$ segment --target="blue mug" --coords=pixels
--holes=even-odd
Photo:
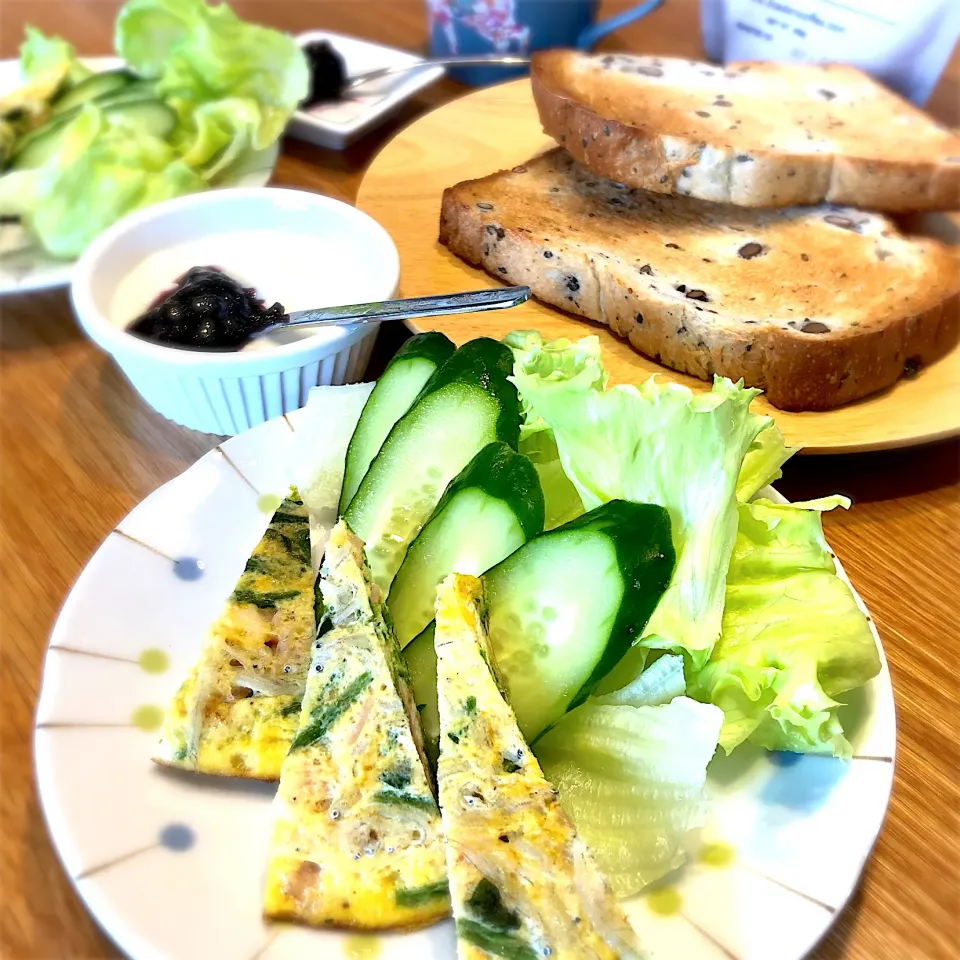
[[[601,22],[595,22],[600,0],[427,0],[431,55],[435,57],[508,54],[525,55],[536,50],[563,47],[588,50],[608,33],[644,16],[660,5],[664,0],[650,0]],[[451,78],[476,87],[499,82],[528,73],[527,67],[500,67],[468,66],[448,70]]]

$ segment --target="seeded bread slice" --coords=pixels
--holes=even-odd
[[[704,379],[720,374],[763,389],[772,404],[787,410],[825,410],[880,390],[946,353],[957,342],[960,274],[954,253],[938,241],[903,237],[885,217],[834,206],[759,211],[636,190],[598,177],[576,164],[566,152],[557,148],[517,168],[448,188],[443,195],[439,242],[506,283],[529,285],[537,299],[606,325],[642,353],[667,366]]]
[[[960,209],[960,138],[853,66],[754,62],[732,63],[723,68],[695,61],[624,55],[591,56],[570,51],[549,51],[533,55],[532,88],[544,130],[590,170],[637,188],[750,207],[772,207],[829,202],[885,211]]]

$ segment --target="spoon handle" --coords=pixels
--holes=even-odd
[[[332,324],[343,325],[365,323],[377,323],[389,320],[405,320],[425,318],[462,313],[470,313],[508,308],[521,304],[530,298],[530,288],[525,286],[479,290],[452,294],[332,307],[291,312],[288,321],[266,330],[305,326]]]
[[[463,55],[425,59],[417,62],[402,64],[376,69],[347,79],[344,92],[352,92],[369,82],[389,76],[405,73],[416,70],[438,66],[479,65],[502,66],[512,66],[529,65],[530,57],[518,55]]]

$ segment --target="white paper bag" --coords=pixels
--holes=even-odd
[[[851,63],[868,72],[920,106],[928,99],[960,35],[960,0],[700,0],[704,43],[708,56],[715,61],[780,60]]]

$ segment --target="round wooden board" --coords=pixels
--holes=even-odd
[[[541,130],[527,79],[475,91],[420,118],[390,141],[373,161],[361,184],[357,205],[387,228],[401,254],[401,295],[411,297],[496,286],[496,280],[459,259],[436,241],[443,188],[464,180],[478,178],[519,164],[555,145]],[[826,412],[792,413],[777,410],[759,397],[754,408],[774,416],[789,443],[802,445],[807,453],[841,453],[902,447],[960,435],[960,351],[959,347],[942,360],[881,394]],[[546,336],[576,339],[595,332],[601,337],[604,362],[612,383],[639,382],[656,373],[697,390],[709,389],[706,383],[662,367],[638,353],[602,326],[577,319],[534,301],[508,311],[437,318],[429,328],[441,331],[458,344],[478,336],[501,337],[511,330],[537,328]]]

